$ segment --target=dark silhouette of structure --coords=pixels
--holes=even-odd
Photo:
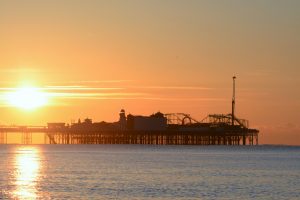
[[[232,105],[232,125],[234,125],[234,124],[235,119],[234,121],[235,116],[235,112],[234,114],[235,110],[235,81],[236,77],[234,75],[233,78],[233,90]]]
[[[70,125],[63,123],[50,123],[45,127],[0,127],[0,143],[5,143],[7,136],[7,132],[22,132],[22,143],[29,144],[32,142],[32,132],[41,132],[45,133],[45,143],[56,144],[145,144],[168,145],[251,145],[258,144],[258,135],[259,131],[255,129],[250,129],[248,121],[243,119],[239,119],[235,114],[235,81],[236,77],[234,75],[233,80],[232,114],[212,114],[200,121],[196,120],[188,114],[182,113],[170,113],[164,114],[160,112],[147,116],[134,115],[130,114],[126,116],[124,108],[119,112],[119,121],[111,123],[105,121],[93,123],[92,119],[86,118],[82,123],[79,118],[78,123],[74,123]]]

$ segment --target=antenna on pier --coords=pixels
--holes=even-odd
[[[235,116],[234,112],[235,114],[235,82],[236,76],[233,76],[233,89],[232,104],[232,127],[234,124]]]

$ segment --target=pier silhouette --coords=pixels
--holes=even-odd
[[[120,112],[120,121],[111,123],[103,122],[97,123],[93,123],[91,119],[87,119],[82,122],[75,123],[71,125],[65,125],[65,123],[50,123],[46,126],[4,126],[0,127],[0,143],[4,144],[7,143],[7,135],[10,133],[18,133],[22,135],[22,144],[32,144],[32,133],[44,133],[44,143],[49,144],[141,144],[164,145],[251,145],[258,144],[258,135],[259,131],[255,129],[251,129],[247,127],[248,121],[235,118],[233,124],[231,114],[225,115],[210,115],[198,122],[188,114],[180,113],[173,113],[165,114],[159,113],[149,116],[137,116],[129,115],[124,123],[122,116],[126,113]]]
[[[229,114],[211,114],[199,121],[194,118],[189,114],[183,113],[168,113],[164,114],[160,112],[148,116],[132,115],[126,115],[124,108],[119,112],[119,121],[110,123],[105,121],[93,123],[92,119],[85,119],[82,123],[80,118],[77,123],[73,123],[69,126],[64,123],[49,123],[45,126],[0,126],[0,143],[7,143],[7,134],[15,132],[22,134],[22,144],[32,144],[32,133],[44,133],[44,143],[49,144],[140,144],[163,145],[251,145],[258,144],[258,130],[249,128],[249,124],[247,120],[238,118],[235,114],[235,76],[233,76],[232,112]]]

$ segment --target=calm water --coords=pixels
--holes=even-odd
[[[2,145],[0,149],[0,199],[110,199],[300,199],[300,147],[274,146],[239,147],[219,146],[154,146],[132,145],[36,145],[30,146]]]

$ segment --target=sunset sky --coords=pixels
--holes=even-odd
[[[0,125],[44,125],[48,122],[70,122],[79,118],[91,118],[95,121],[117,121],[119,112],[123,107],[127,113],[147,115],[160,111],[164,113],[179,112],[189,113],[195,118],[201,120],[208,114],[219,113],[231,113],[232,76],[237,75],[236,116],[250,120],[250,126],[260,130],[260,144],[300,144],[300,0],[231,0],[227,1],[219,0],[151,0],[147,1],[133,0],[116,1],[86,0],[21,0],[0,0]],[[22,104],[21,88],[35,88],[31,95],[42,104],[38,108],[26,109]]]

